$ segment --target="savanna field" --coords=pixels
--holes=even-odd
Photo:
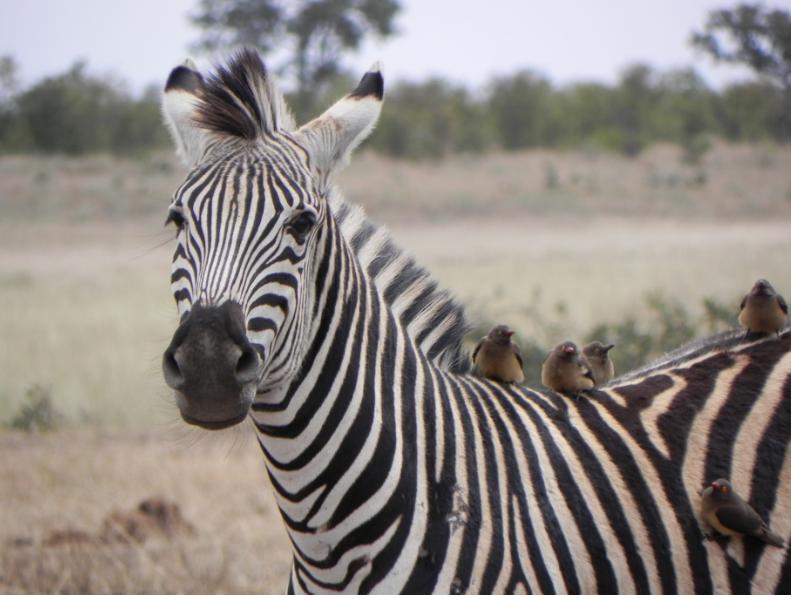
[[[291,556],[252,429],[247,423],[215,435],[183,425],[160,374],[160,357],[178,321],[168,285],[173,231],[162,227],[169,198],[185,174],[174,158],[164,154],[137,159],[0,157],[0,581],[1,592],[227,592],[283,592]],[[739,300],[757,278],[766,277],[785,296],[791,295],[791,147],[716,144],[697,165],[683,164],[679,148],[658,145],[631,159],[599,151],[535,151],[423,162],[393,161],[366,151],[356,157],[338,182],[349,200],[359,203],[466,305],[476,338],[496,322],[512,325],[532,367],[544,350],[568,338],[581,342],[591,335],[616,342],[615,364],[636,365],[693,336],[701,336],[734,323]],[[154,498],[179,508],[160,524],[138,510],[139,503]]]

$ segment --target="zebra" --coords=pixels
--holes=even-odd
[[[706,539],[697,514],[700,489],[717,477],[726,477],[788,543],[791,524],[791,333],[787,329],[776,339],[747,341],[735,330],[689,345],[578,400],[522,386],[501,384],[471,375],[462,341],[468,327],[462,306],[359,209],[344,201],[332,177],[376,124],[384,96],[381,69],[372,66],[351,93],[313,120],[298,128],[256,51],[243,49],[205,78],[189,61],[170,72],[163,97],[163,113],[177,149],[189,171],[169,206],[168,220],[178,228],[170,282],[181,320],[163,356],[163,372],[185,422],[207,429],[222,429],[252,418],[271,484],[293,551],[288,593],[372,592],[377,593],[791,593],[791,553],[748,540]]]

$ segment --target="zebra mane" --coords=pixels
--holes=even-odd
[[[469,359],[463,348],[463,340],[470,328],[465,315],[463,306],[456,301],[449,291],[442,289],[426,270],[393,241],[386,228],[372,223],[366,216],[362,208],[346,202],[338,191],[334,190],[330,197],[330,207],[339,225],[341,232],[350,244],[363,268],[381,295],[422,352],[440,367],[452,372],[463,373],[469,371]]]
[[[215,72],[209,75],[201,89],[200,100],[197,107],[196,124],[210,131],[249,140],[254,140],[280,130],[290,131],[295,129],[295,121],[282,95],[268,74],[265,65],[256,51],[249,49],[241,49],[232,56],[227,65],[218,65]]]

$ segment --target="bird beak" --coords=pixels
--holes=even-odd
[[[615,347],[615,344],[609,344],[605,346],[604,347],[604,352],[606,353],[614,347]]]
[[[510,331],[504,331],[503,334],[507,337],[509,338],[514,335],[514,331],[508,330]]]

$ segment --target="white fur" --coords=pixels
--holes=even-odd
[[[304,125],[297,131],[297,135],[307,147],[320,172],[327,175],[346,164],[351,153],[373,130],[378,120],[382,106],[382,100],[375,96],[353,97],[349,95],[340,100],[318,117]],[[368,72],[380,72],[380,66],[377,62]]]
[[[198,97],[188,91],[181,89],[170,89],[163,94],[161,108],[164,120],[169,130],[179,156],[187,167],[194,167],[203,157],[208,139],[208,132],[196,126],[194,122],[195,109],[199,101]],[[195,61],[188,57],[183,61],[183,66],[197,73],[198,71]]]
[[[193,120],[197,104],[199,100],[195,95],[186,91],[173,89],[164,93],[162,100],[162,111],[164,119],[174,141],[178,155],[187,166],[191,168],[198,164],[204,155],[209,134],[207,131],[196,126]]]

